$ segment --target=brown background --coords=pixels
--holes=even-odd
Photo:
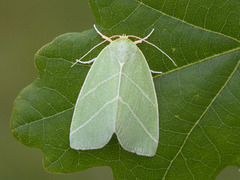
[[[11,134],[9,126],[9,121],[13,105],[13,101],[22,89],[36,79],[38,75],[33,60],[34,55],[42,46],[51,41],[57,36],[69,32],[81,32],[91,28],[95,21],[87,0],[11,0],[0,0],[0,180],[33,180],[82,180],[108,180],[113,179],[112,175],[111,168],[107,167],[92,168],[75,174],[50,174],[43,169],[42,162],[42,154],[40,150],[26,147],[16,141]],[[223,179],[228,179],[235,180],[240,179],[240,174],[237,167],[229,167],[219,175],[218,180]]]

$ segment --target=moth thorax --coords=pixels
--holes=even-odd
[[[119,38],[119,39],[115,41],[113,46],[114,50],[112,50],[116,53],[114,53],[116,58],[119,62],[120,63],[124,63],[131,59],[134,55],[136,50],[136,46],[133,42],[129,40],[124,38],[124,39]]]

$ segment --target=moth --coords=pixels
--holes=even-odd
[[[94,47],[80,59],[77,59],[73,66],[77,63],[88,64],[93,63],[87,75],[77,100],[72,119],[70,130],[70,147],[77,150],[85,150],[98,149],[104,147],[110,140],[114,132],[115,133],[121,146],[126,150],[144,156],[154,156],[157,150],[159,138],[159,119],[158,104],[153,79],[151,73],[161,73],[163,72],[151,71],[142,52],[137,46],[138,43],[145,42],[155,47],[170,59],[176,67],[176,64],[167,54],[155,45],[145,40],[153,33],[154,29],[144,39],[133,35],[116,35],[109,37],[102,34],[94,25],[96,32],[105,40]],[[96,58],[86,62],[81,60],[96,47],[107,41],[111,42],[99,54]],[[129,37],[138,39],[132,42]],[[113,40],[114,37],[118,39]]]

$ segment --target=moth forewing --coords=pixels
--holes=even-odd
[[[84,82],[77,100],[72,120],[70,131],[70,146],[74,149],[97,149],[102,147],[106,145],[110,139],[114,131],[114,119],[112,118],[116,113],[116,102],[114,99],[116,96],[117,88],[117,84],[119,76],[119,66],[118,62],[114,61],[109,58],[109,46],[105,47],[98,56],[97,59],[91,67]]]
[[[122,71],[120,91],[119,96],[117,116],[116,125],[116,133],[118,137],[119,141],[123,148],[129,151],[140,155],[151,156],[155,155],[158,146],[159,132],[158,106],[157,101],[154,85],[151,73],[147,63],[144,56],[140,50],[135,46],[136,51],[133,56],[123,66]]]

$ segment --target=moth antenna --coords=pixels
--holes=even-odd
[[[121,35],[114,35],[109,38],[111,39],[117,37],[121,37]]]
[[[108,37],[104,35],[97,29],[95,23],[93,26],[96,31],[101,37],[110,42],[112,42],[111,38]]]
[[[96,45],[92,48],[84,55],[79,59],[76,59],[76,62],[70,67],[73,67],[76,63],[81,62],[83,62],[81,60],[85,57],[93,50],[97,47],[104,43],[104,42],[108,41],[106,38],[105,40]]]
[[[151,35],[154,31],[155,30],[154,27],[151,31],[146,37],[142,38],[132,35],[127,36],[129,37],[133,37],[138,39],[140,40],[134,41],[135,44],[142,43],[142,41],[147,39],[147,38],[151,36]]]

